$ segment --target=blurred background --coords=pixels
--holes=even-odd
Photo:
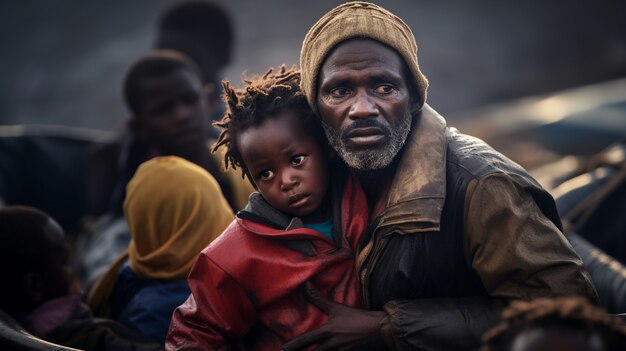
[[[605,81],[626,76],[626,0],[606,0],[601,2],[561,0],[529,1],[502,1],[488,0],[396,1],[376,1],[403,18],[413,30],[418,42],[420,65],[430,81],[429,103],[448,119],[468,118],[471,110],[491,103]],[[2,47],[0,70],[0,124],[56,124],[109,130],[121,127],[127,115],[121,99],[121,82],[128,65],[153,46],[159,12],[172,1],[165,0],[103,1],[58,0],[54,1],[22,0],[0,2],[0,40]],[[224,77],[238,82],[242,71],[257,73],[273,65],[297,63],[301,42],[307,30],[321,15],[342,1],[244,0],[217,0],[231,13],[236,30],[233,60],[223,73]]]

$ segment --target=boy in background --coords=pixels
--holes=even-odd
[[[0,239],[2,243],[3,252],[0,256],[0,274],[5,282],[0,290],[0,308],[21,324],[27,331],[44,340],[70,347],[91,350],[161,350],[161,346],[113,321],[106,319],[94,318],[88,306],[82,302],[80,294],[71,291],[73,273],[70,264],[70,257],[63,230],[56,221],[40,210],[24,206],[10,206],[0,209]]]

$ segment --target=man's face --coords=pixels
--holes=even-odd
[[[405,69],[404,61],[395,51],[376,41],[367,39],[353,39],[344,42],[335,47],[326,59],[320,70],[318,78],[317,105],[329,143],[350,167],[363,171],[379,169],[387,167],[402,148],[410,130],[412,117],[410,90],[404,75]]]
[[[134,123],[137,134],[142,141],[158,146],[164,155],[175,155],[184,157],[195,152],[205,150],[210,128],[209,124],[207,102],[201,83],[197,76],[188,69],[181,68],[167,75],[160,77],[146,78],[141,81],[143,89],[143,101],[140,113],[135,119]]]

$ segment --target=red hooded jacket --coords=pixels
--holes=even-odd
[[[349,178],[344,187],[340,207],[342,233],[333,233],[341,236],[340,246],[317,231],[302,227],[294,229],[278,229],[272,226],[247,219],[243,219],[241,213],[221,235],[202,252],[194,265],[188,278],[191,294],[187,301],[175,310],[166,341],[166,350],[193,349],[227,350],[243,346],[252,350],[279,350],[282,344],[303,333],[315,329],[327,321],[327,315],[305,299],[303,284],[309,280],[324,295],[337,302],[356,307],[362,307],[361,288],[355,268],[354,250],[368,224],[368,211],[364,192]]]

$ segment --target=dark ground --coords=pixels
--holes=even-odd
[[[428,102],[445,115],[452,116],[466,110],[492,102],[626,76],[626,0],[610,0],[598,2],[557,0],[535,1],[506,1],[485,0],[463,1],[408,1],[377,1],[404,19],[413,30],[418,42],[421,67],[431,82]],[[158,13],[170,1],[160,0],[109,1],[39,0],[6,1],[0,1],[0,78],[0,124],[29,123],[59,124],[107,129],[120,127],[126,115],[119,92],[123,74],[130,63],[151,47]],[[225,77],[238,82],[241,71],[257,73],[273,65],[297,63],[301,41],[309,27],[324,13],[341,1],[247,0],[222,1],[225,7],[232,12],[237,32],[237,43],[233,61],[224,73]]]

